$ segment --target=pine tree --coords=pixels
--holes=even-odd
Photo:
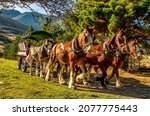
[[[135,39],[141,38],[145,39],[149,37],[150,25],[150,4],[149,0],[79,0],[76,5],[73,9],[72,14],[65,19],[65,22],[70,21],[64,24],[69,25],[68,27],[71,26],[71,29],[74,29],[74,32],[77,33],[81,32],[83,28],[87,25],[95,25],[97,30],[97,35],[99,35],[103,38],[107,38],[107,36],[111,36],[112,34],[117,32],[118,28],[122,28],[128,31],[126,31],[127,38],[137,38]]]

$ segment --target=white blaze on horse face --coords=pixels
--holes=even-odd
[[[85,51],[86,53],[90,52],[93,48],[92,42],[93,44],[93,39],[91,35],[90,36],[89,41],[88,45],[89,44]]]
[[[51,49],[53,44],[50,42],[48,44],[49,49]]]
[[[90,52],[93,48],[93,44],[92,46],[93,40],[93,39],[90,35],[90,50],[89,50]]]
[[[47,50],[48,48],[47,52],[49,55],[51,48],[52,50],[52,43],[50,42],[48,42],[48,46]]]

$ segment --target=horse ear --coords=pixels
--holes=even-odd
[[[91,29],[95,29],[96,28],[95,25],[94,26],[93,25]]]
[[[46,44],[48,43],[48,39],[47,37],[44,41],[45,45]]]
[[[123,34],[125,32],[124,29],[120,29],[120,30]]]
[[[94,31],[96,30],[96,26],[94,24],[94,27],[93,25],[91,29]]]
[[[133,39],[133,43],[137,43],[139,41],[137,39]]]
[[[138,40],[136,38],[135,43],[138,43]]]
[[[86,29],[89,29],[89,26],[87,24]]]

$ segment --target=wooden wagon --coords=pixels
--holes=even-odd
[[[22,42],[18,44],[18,54],[17,52],[18,57],[18,61],[17,68],[22,70],[24,72],[28,71],[27,70],[28,64],[27,66],[26,57],[28,56],[30,45],[24,42]]]

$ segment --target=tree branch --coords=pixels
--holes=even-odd
[[[66,12],[67,11],[71,9],[74,4],[74,0],[0,0],[0,7],[1,5],[0,9],[3,8],[15,8],[13,7],[18,6],[22,8],[27,8],[31,10],[32,11],[34,11],[33,8],[32,9],[30,5],[34,3],[35,3],[39,6],[46,11],[47,14],[53,15],[57,16],[56,15],[60,17],[64,16],[64,15]]]

